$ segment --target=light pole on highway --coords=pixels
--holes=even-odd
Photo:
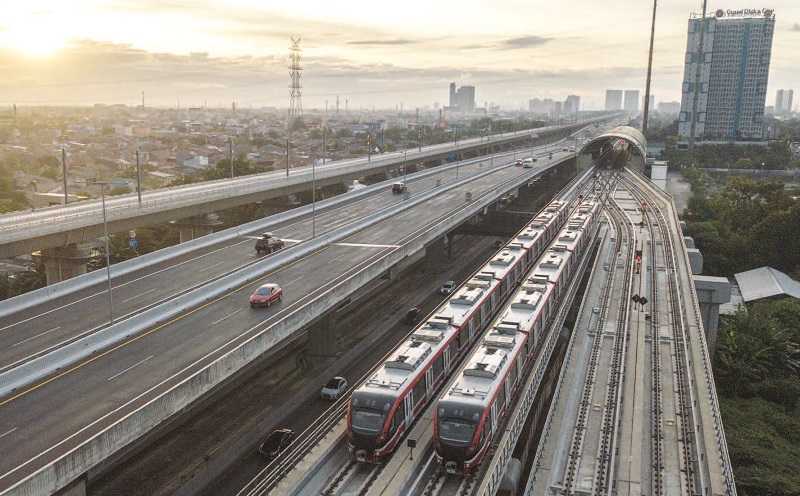
[[[138,203],[140,209],[142,205],[142,174],[140,158],[140,151],[137,147],[136,154],[137,180],[137,189]]]
[[[315,218],[316,210],[316,176],[315,171],[316,159],[312,159],[312,240],[316,235],[316,222]]]
[[[112,287],[110,269],[110,243],[107,222],[107,217],[105,199],[105,189],[106,185],[111,184],[107,181],[93,181],[92,184],[99,185],[101,192],[101,202],[103,218],[103,222],[105,246],[106,269],[107,283],[108,289],[109,323],[114,324],[113,309],[113,302]]]
[[[407,172],[407,142],[404,146],[403,157],[404,157],[403,162],[403,182],[404,186],[406,184]]]

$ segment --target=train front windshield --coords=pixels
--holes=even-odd
[[[439,438],[448,444],[455,446],[466,446],[470,444],[480,419],[482,409],[480,406],[466,405],[450,405],[444,404],[440,406],[438,413],[439,427]]]
[[[394,398],[373,393],[363,392],[356,391],[352,396],[351,404],[352,408],[352,428],[354,432],[366,435],[374,435],[381,431],[386,416],[392,404]]]

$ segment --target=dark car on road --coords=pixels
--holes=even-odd
[[[258,452],[268,460],[273,460],[289,446],[295,437],[294,431],[288,428],[279,428],[270,433],[258,447]]]
[[[406,313],[402,320],[406,324],[413,324],[418,321],[421,310],[419,307],[412,307]]]

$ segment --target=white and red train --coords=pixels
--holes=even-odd
[[[550,321],[556,312],[580,261],[589,249],[599,227],[600,203],[595,201],[587,201],[582,203],[527,275],[525,280],[492,322],[482,341],[473,351],[437,403],[434,414],[434,441],[437,458],[448,473],[470,473],[480,465],[499,427],[503,424],[516,391],[525,378],[529,367],[533,362]]]
[[[377,462],[393,452],[406,430],[421,413],[432,398],[433,393],[451,374],[459,360],[480,335],[493,316],[568,219],[571,205],[560,201],[553,201],[510,242],[446,300],[395,349],[384,363],[352,392],[348,414],[349,447],[353,458],[363,462]]]

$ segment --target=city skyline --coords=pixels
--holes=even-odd
[[[143,90],[151,105],[174,106],[180,97],[185,105],[229,105],[234,99],[242,106],[286,106],[288,79],[286,65],[290,34],[299,34],[303,39],[305,71],[304,106],[319,109],[339,95],[350,95],[351,109],[375,105],[390,108],[404,101],[406,108],[448,102],[447,83],[480,87],[480,99],[512,108],[524,107],[532,97],[564,98],[568,92],[581,96],[582,109],[603,109],[605,88],[643,88],[651,4],[624,0],[601,8],[588,1],[570,2],[570,6],[506,1],[490,8],[475,2],[408,3],[390,16],[378,15],[362,0],[333,5],[315,1],[296,2],[291,11],[271,2],[165,2],[120,0],[102,3],[86,0],[63,4],[44,0],[31,5],[12,5],[0,26],[0,65],[10,77],[0,85],[0,102],[25,105],[113,103],[138,104]],[[680,99],[686,19],[701,3],[682,1],[660,9],[656,29],[653,92],[661,102]],[[769,6],[776,10],[777,22],[769,91],[794,87],[800,72],[791,62],[792,51],[800,47],[800,7],[787,0]],[[628,25],[640,24],[643,29],[618,32],[613,17],[624,11]],[[748,7],[738,3],[713,2],[708,9]],[[556,28],[552,18],[564,19]]]

